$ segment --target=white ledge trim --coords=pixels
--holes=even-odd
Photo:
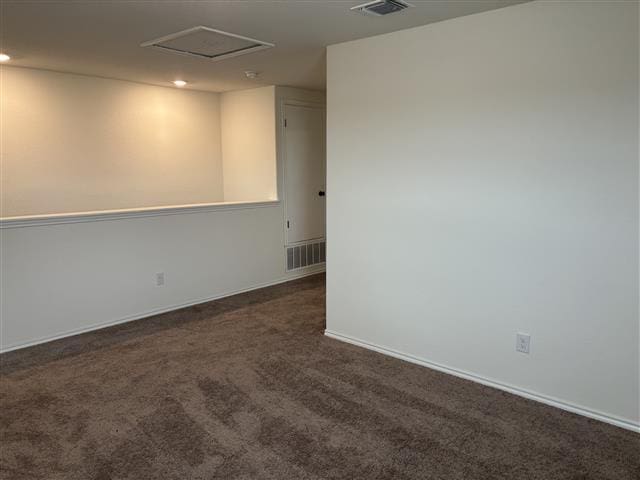
[[[183,214],[203,213],[207,212],[274,207],[280,204],[280,200],[270,200],[255,202],[225,202],[143,208],[95,211],[40,215],[6,217],[0,218],[0,229],[74,223],[118,220],[125,219]]]

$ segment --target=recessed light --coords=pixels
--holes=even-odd
[[[12,58],[8,55],[3,53],[0,53],[0,62],[6,62],[10,60]]]
[[[183,87],[187,85],[187,82],[183,80],[177,80],[173,81],[173,84],[178,87]]]

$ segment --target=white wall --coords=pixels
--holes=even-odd
[[[223,184],[220,124],[219,94],[159,87],[130,82],[32,69],[3,66],[0,70],[0,109],[2,125],[2,152],[1,178],[2,202],[1,217],[217,202],[223,201]]]
[[[224,183],[224,201],[237,201],[277,199],[276,164],[276,117],[275,86],[221,93],[221,116]]]
[[[185,214],[1,229],[0,236],[2,303],[1,307],[0,338],[3,350],[150,314],[252,288],[284,279],[283,234],[280,203],[269,206]],[[155,277],[157,272],[165,272],[165,286],[157,287]]]
[[[554,2],[535,2],[330,47],[328,51],[328,332],[347,340],[377,345],[382,349],[488,381],[610,421],[637,428],[639,419],[638,199],[638,4],[634,2]],[[531,355],[515,352],[515,332],[531,333]]]

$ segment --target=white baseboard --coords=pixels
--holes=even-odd
[[[288,274],[283,277],[273,281],[255,285],[247,288],[226,292],[222,294],[205,297],[192,300],[182,303],[156,309],[153,309],[127,316],[118,319],[64,332],[56,335],[38,338],[32,341],[15,344],[0,349],[0,354],[45,343],[80,334],[85,333],[152,316],[211,301],[242,293],[283,283],[308,276],[324,272],[324,268],[318,268],[310,271],[296,272],[293,274]]]
[[[516,395],[567,411],[640,433],[640,424],[632,422],[566,402],[558,399],[499,382],[479,375],[453,368],[378,345],[374,344],[333,331],[325,330],[325,336],[384,354],[393,357],[449,374],[504,391]]]

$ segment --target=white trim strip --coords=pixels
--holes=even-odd
[[[67,213],[42,215],[18,216],[0,218],[0,229],[62,224],[117,220],[135,218],[199,213],[219,211],[272,207],[280,205],[279,199],[259,202],[224,202],[201,204],[140,208]]]
[[[68,331],[57,335],[46,337],[42,337],[32,341],[10,345],[4,348],[0,349],[0,354],[6,353],[15,350],[26,348],[80,334],[98,330],[109,327],[177,310],[199,304],[221,299],[227,297],[283,283],[324,272],[324,268],[320,268],[309,271],[300,272],[282,277],[276,280],[252,286],[248,288],[236,290],[217,295],[197,299],[161,308],[148,310],[144,312],[123,317],[119,319]]]
[[[640,423],[636,423],[597,411],[592,410],[551,397],[543,395],[493,380],[479,375],[449,367],[434,362],[361,340],[329,330],[325,330],[325,336],[399,359],[439,371],[491,387],[554,407],[629,430],[640,433]]]

